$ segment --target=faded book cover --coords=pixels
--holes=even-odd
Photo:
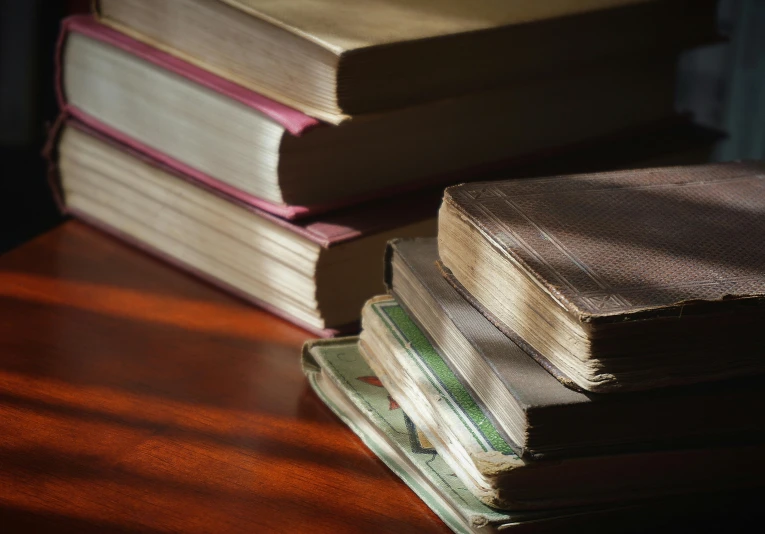
[[[755,306],[765,306],[765,224],[765,163],[745,162],[683,167],[673,167],[515,181],[464,184],[446,189],[445,202],[455,206],[490,242],[498,253],[520,267],[569,312],[584,322],[621,321],[662,314],[676,315],[702,303],[710,312],[745,299]]]

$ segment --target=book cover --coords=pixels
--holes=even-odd
[[[493,323],[518,342],[525,342],[579,387],[592,392],[636,391],[761,374],[765,366],[757,348],[764,342],[760,325],[765,315],[765,255],[760,244],[765,238],[765,166],[760,162],[734,162],[694,166],[658,168],[552,177],[531,180],[465,184],[447,189],[439,216],[439,255],[446,275]]]
[[[765,250],[761,245],[765,240],[765,164],[757,161],[696,166],[657,168],[517,181],[466,184],[450,187],[445,191],[445,202],[457,207],[486,237],[499,254],[518,265],[560,305],[582,322],[621,322],[660,315],[675,316],[702,302],[707,310],[727,308],[745,299],[757,306],[765,306]]]
[[[733,502],[740,502],[734,493],[727,494],[713,493],[688,496],[678,495],[668,499],[653,499],[587,506],[535,510],[499,509],[489,507],[477,499],[464,485],[421,430],[385,388],[358,350],[358,337],[329,340],[308,341],[303,347],[302,366],[310,384],[321,400],[399,477],[455,532],[544,532],[562,528],[587,527],[589,531],[608,532],[616,526],[628,523],[636,528],[641,524],[650,531],[666,520],[690,522],[689,511],[701,504],[707,509],[700,523],[707,524]],[[520,478],[512,492],[523,493],[525,482]],[[463,418],[476,419],[473,413],[463,413]]]
[[[764,376],[672,388],[650,392],[625,393],[616,395],[596,394],[575,390],[563,374],[512,332],[500,331],[467,299],[468,293],[460,293],[442,276],[438,266],[438,252],[436,238],[392,240],[386,252],[385,278],[388,288],[424,337],[509,441],[521,455],[533,458],[596,454],[610,450],[622,451],[681,446],[703,438],[706,443],[724,444],[743,439],[762,439],[765,419],[758,411],[742,410],[741,406],[757,405],[763,402]],[[502,388],[522,416],[514,423],[497,420],[499,411],[487,407],[487,401],[495,406],[501,402],[498,388]],[[449,339],[443,332],[458,334],[473,352],[453,354],[443,346]],[[468,377],[467,371],[484,378],[476,383]],[[512,428],[521,428],[514,439],[510,437]],[[479,363],[485,366],[487,375],[477,371]],[[490,385],[485,376],[495,380]],[[431,329],[423,327],[424,323],[432,325]]]
[[[376,454],[451,528],[457,532],[472,532],[474,527],[489,527],[514,522],[524,517],[524,513],[501,512],[488,507],[471,494],[442,460],[432,446],[388,393],[358,352],[356,337],[335,339],[330,342],[307,342],[302,353],[303,370],[312,386],[320,397],[364,442]],[[330,395],[339,388],[338,384],[344,384],[340,395]]]

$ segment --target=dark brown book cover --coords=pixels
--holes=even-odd
[[[740,162],[699,166],[646,169],[518,181],[463,184],[446,189],[445,202],[452,204],[475,225],[498,252],[515,262],[569,312],[584,322],[623,321],[661,314],[676,316],[699,305],[712,312],[747,299],[753,306],[765,306],[765,164],[758,162]]]
[[[520,455],[536,459],[695,446],[762,438],[765,420],[760,411],[741,408],[763,405],[765,376],[647,391],[616,394],[601,394],[574,391],[556,380],[549,366],[530,357],[526,346],[503,334],[450,284],[439,271],[436,238],[395,240],[389,243],[386,253],[386,283],[392,294],[485,412],[491,414],[494,424]],[[455,364],[455,357],[442,347],[441,338],[447,329],[458,332],[498,378],[511,395],[526,421],[523,439],[514,439],[501,429],[508,426],[496,419],[497,413],[489,409],[477,392],[483,390],[497,399],[497,389],[489,383],[475,383],[468,380]],[[394,260],[411,272],[421,291],[406,291],[393,266]],[[425,294],[426,305],[418,304],[440,324],[432,332],[423,327],[424,318],[413,312],[412,305]]]
[[[692,166],[656,168],[511,181],[465,184],[447,189],[439,217],[439,256],[456,287],[472,296],[469,300],[503,331],[511,331],[582,389],[594,392],[637,391],[765,373],[762,349],[765,345],[765,228],[765,165],[761,162],[734,162]]]

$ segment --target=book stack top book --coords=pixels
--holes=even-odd
[[[765,165],[758,163],[734,163],[703,166],[653,169],[491,184],[477,183],[447,189],[439,218],[439,254],[447,277],[495,324],[508,335],[524,341],[532,353],[584,391],[636,390],[741,376],[765,371],[765,363],[760,350],[765,344],[765,333],[759,326],[765,318],[765,256],[760,245],[765,237]]]
[[[493,0],[477,2],[420,0],[388,2],[373,0],[345,1],[190,0],[101,0],[95,4],[100,17],[107,24],[227,78],[335,125],[353,116],[399,108],[521,80],[563,68],[575,68],[579,62],[623,56],[637,51],[674,49],[696,45],[715,35],[715,1],[661,0],[603,0],[538,2]]]

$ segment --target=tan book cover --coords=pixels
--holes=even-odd
[[[103,22],[167,52],[322,120],[336,124],[355,116],[401,108],[529,79],[558,76],[562,72],[575,72],[595,62],[642,55],[667,55],[716,39],[715,0],[483,0],[471,2],[452,0],[99,0],[95,9]]]
[[[440,37],[532,22],[612,8],[661,1],[657,0],[523,0],[353,0],[221,0],[225,3],[248,14],[258,17],[337,53],[345,53],[358,49],[394,43]]]

